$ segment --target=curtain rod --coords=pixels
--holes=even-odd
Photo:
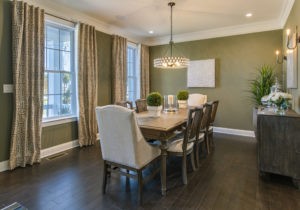
[[[45,12],[45,14],[51,16],[65,21],[72,22],[74,24],[78,23],[79,22],[75,21],[65,18],[55,15],[51,14],[52,13]]]

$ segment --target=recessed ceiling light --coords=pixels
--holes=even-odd
[[[247,13],[245,16],[248,18],[252,17],[253,14],[251,13]]]
[[[154,32],[155,31],[151,30],[150,29],[149,34],[153,34]]]

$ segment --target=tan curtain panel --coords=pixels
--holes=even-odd
[[[141,83],[140,81],[141,86],[140,91],[141,89],[141,98],[146,98],[150,91],[150,80],[149,67],[150,63],[149,58],[149,46],[141,45],[141,63],[140,61],[141,67]]]
[[[14,92],[14,109],[12,126],[11,141],[10,156],[9,165],[11,170],[19,166],[25,167],[27,163],[31,165],[36,162],[40,162],[41,139],[43,104],[44,72],[44,11],[38,8],[31,6],[26,3],[19,1],[12,1],[12,61]]]
[[[112,89],[113,99],[113,103],[126,100],[126,96],[127,68],[127,39],[116,35],[113,35],[112,50],[112,67],[113,85]]]
[[[78,85],[79,115],[78,128],[79,138],[79,142],[80,146],[85,146],[92,145],[95,143],[97,136],[97,125],[96,121],[95,108],[97,105],[97,51],[96,32],[95,27],[80,23],[79,28],[79,48],[78,57],[79,55],[78,64]]]

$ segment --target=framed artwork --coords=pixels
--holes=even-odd
[[[205,60],[201,60],[191,61],[190,62],[187,73],[187,87],[215,87],[215,59],[209,59]]]
[[[298,87],[298,83],[297,79],[298,75],[297,71],[298,67],[298,46],[293,50],[288,50],[287,57],[287,70],[286,74],[287,84],[287,88],[293,89]],[[292,37],[291,42],[291,45],[294,45],[293,41],[294,43],[295,37],[295,33]]]

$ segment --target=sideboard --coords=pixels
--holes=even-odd
[[[272,173],[292,177],[295,185],[300,189],[300,115],[292,110],[288,110],[284,115],[279,115],[271,110],[264,108],[259,108],[257,112],[256,131],[257,144],[258,160],[258,164],[259,170],[261,174],[266,173]]]

